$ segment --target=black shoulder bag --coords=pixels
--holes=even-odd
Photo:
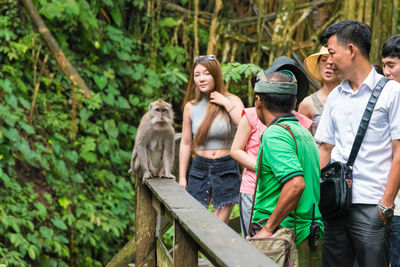
[[[352,203],[352,195],[353,165],[361,145],[376,103],[383,88],[388,80],[387,78],[383,77],[378,83],[372,92],[361,121],[352,148],[349,158],[346,164],[341,162],[334,162],[330,163],[321,170],[320,193],[320,199],[319,208],[322,214],[325,219],[335,218],[344,216],[350,212]]]

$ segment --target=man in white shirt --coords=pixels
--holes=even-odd
[[[375,107],[367,130],[353,167],[353,177],[352,208],[350,214],[341,218],[327,220],[325,233],[323,239],[322,266],[347,266],[352,267],[356,258],[360,266],[389,266],[389,239],[391,232],[391,218],[393,214],[394,200],[400,185],[400,86],[397,82],[389,81],[384,87]],[[361,119],[373,89],[383,76],[378,74],[371,65],[368,58],[371,44],[371,32],[368,26],[358,21],[348,20],[330,25],[320,38],[321,44],[326,45],[330,54],[328,60],[336,76],[343,82],[332,91],[328,97],[315,138],[319,143],[320,164],[322,168],[331,161],[347,162]]]
[[[382,62],[384,75],[388,78],[400,82],[400,34],[397,34],[386,40],[382,47],[381,52]],[[394,215],[392,221],[392,234],[390,238],[390,262],[392,267],[400,266],[400,194],[398,193],[395,199],[394,204],[395,204]]]

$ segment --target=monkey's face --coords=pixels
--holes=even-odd
[[[171,109],[167,106],[161,105],[156,105],[152,107],[151,112],[152,118],[151,120],[153,125],[156,124],[170,123],[172,119]]]
[[[199,64],[195,67],[194,72],[194,81],[197,88],[204,94],[208,94],[214,90],[215,86],[215,82],[213,77],[206,67],[200,64]]]

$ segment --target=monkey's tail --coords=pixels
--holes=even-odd
[[[128,171],[128,173],[134,174],[133,173],[137,172],[138,168],[138,160],[136,160],[137,156],[137,151],[134,149],[132,153],[132,156],[130,165],[130,169]]]

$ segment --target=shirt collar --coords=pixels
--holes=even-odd
[[[294,114],[290,113],[286,113],[286,114],[279,115],[275,117],[275,118],[271,123],[270,125],[281,122],[286,121],[298,121],[298,120]]]
[[[372,69],[366,78],[362,83],[358,89],[367,88],[371,91],[373,90],[377,82],[381,79],[382,75],[378,74],[374,68],[373,66]],[[354,93],[352,89],[348,80],[344,80],[339,86],[338,88],[339,92],[342,91],[351,92],[349,93]]]

